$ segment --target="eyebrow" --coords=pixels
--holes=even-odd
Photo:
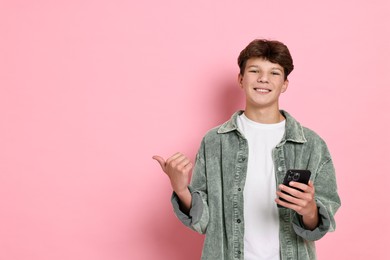
[[[250,68],[252,67],[255,68],[259,68],[259,66],[257,65],[251,65],[249,66],[247,67]],[[273,67],[270,69],[274,69],[278,70],[283,71],[283,69],[277,67]]]

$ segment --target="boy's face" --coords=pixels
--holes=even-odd
[[[279,105],[278,101],[281,93],[285,92],[288,86],[288,80],[284,80],[284,70],[280,65],[261,58],[252,58],[247,60],[245,70],[243,75],[239,74],[238,79],[241,88],[245,91],[246,99],[246,109],[272,108],[279,110]]]

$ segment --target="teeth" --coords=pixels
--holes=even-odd
[[[263,93],[267,92],[270,92],[270,90],[266,89],[262,89],[256,88],[255,90],[261,92],[265,92]]]

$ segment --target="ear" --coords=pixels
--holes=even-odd
[[[281,93],[283,93],[287,90],[289,82],[287,78],[284,82],[284,83],[281,89]]]
[[[239,72],[238,77],[237,79],[238,81],[239,86],[242,90],[243,86],[242,85],[243,77]]]

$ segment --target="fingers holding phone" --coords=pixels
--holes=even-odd
[[[283,185],[284,184],[279,185],[279,189],[277,192],[278,197],[276,201],[278,203],[278,207],[284,207],[289,208],[294,210],[301,215],[305,215],[307,206],[314,202],[315,204],[315,191],[313,183],[310,181],[306,184],[295,182],[289,182],[289,186]]]
[[[315,193],[314,184],[310,181],[311,172],[308,170],[288,170],[282,183],[279,187],[280,191],[277,191],[278,198],[276,200],[278,207],[284,207],[292,209],[302,216],[310,212],[313,208],[313,202],[315,205]]]
[[[278,196],[275,200],[279,207],[283,207],[291,209],[295,211],[302,216],[303,222],[306,228],[312,230],[317,227],[318,223],[318,210],[315,199],[315,188],[313,182],[309,181],[311,173],[307,170],[289,170],[286,174],[283,184],[279,185],[279,189],[281,189],[277,191],[277,196]]]

